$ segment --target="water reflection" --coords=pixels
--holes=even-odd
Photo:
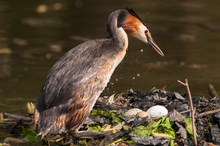
[[[167,90],[186,90],[176,82],[178,79],[182,80],[188,78],[194,94],[206,94],[206,87],[211,81],[220,91],[220,78],[218,74],[220,67],[218,60],[220,52],[218,48],[220,44],[220,36],[218,35],[220,28],[218,16],[219,7],[219,1],[215,0],[211,2],[205,1],[152,1],[148,0],[134,1],[129,0],[125,1],[120,0],[104,1],[67,0],[63,1],[59,0],[53,1],[35,1],[25,0],[21,3],[15,0],[7,1],[0,0],[0,100],[1,101],[0,108],[1,111],[22,112],[26,109],[24,106],[26,101],[34,101],[45,79],[47,73],[52,64],[67,51],[78,44],[90,39],[101,38],[106,36],[106,23],[109,13],[116,9],[128,6],[134,8],[147,24],[160,48],[164,51],[166,57],[161,57],[146,45],[130,37],[130,44],[128,53],[122,63],[117,69],[114,74],[109,85],[106,89],[104,94],[111,94],[114,92],[121,92],[127,89],[133,88],[137,90],[148,90],[154,86],[160,88],[167,84]]]

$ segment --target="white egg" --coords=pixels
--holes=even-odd
[[[152,119],[158,119],[162,117],[162,116],[166,116],[168,114],[168,110],[163,106],[159,105],[157,105],[150,107],[147,111],[147,112]]]
[[[130,117],[135,116],[136,116],[137,113],[142,112],[144,112],[140,109],[136,108],[131,108],[133,109],[129,109],[129,110],[125,112],[124,116]]]
[[[149,114],[146,112],[143,111],[139,112],[135,115],[140,118],[144,118],[149,117]]]

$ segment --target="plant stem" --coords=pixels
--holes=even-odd
[[[195,116],[195,111],[193,107],[192,97],[191,94],[189,86],[188,81],[189,80],[185,79],[185,83],[179,80],[178,81],[178,82],[186,87],[189,99],[190,111],[191,112],[192,124],[193,131],[194,141],[195,146],[197,146],[197,138],[196,135],[197,137],[195,123],[195,119],[194,114]]]

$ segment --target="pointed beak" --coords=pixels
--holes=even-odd
[[[146,34],[147,41],[150,47],[152,47],[156,52],[162,56],[164,56],[164,53],[162,51],[155,42],[152,37],[149,31],[145,31],[145,36]]]
[[[151,35],[151,34],[145,25],[141,24],[137,27],[139,28],[135,31],[132,31],[132,33],[130,33],[131,35],[140,40],[144,42],[145,43],[149,44],[149,46],[153,48],[156,52],[162,56],[164,56],[164,53],[162,51],[157,45],[154,41]],[[130,28],[132,28],[131,26]]]

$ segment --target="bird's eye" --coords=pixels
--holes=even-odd
[[[145,34],[148,33],[148,30],[145,30]]]

